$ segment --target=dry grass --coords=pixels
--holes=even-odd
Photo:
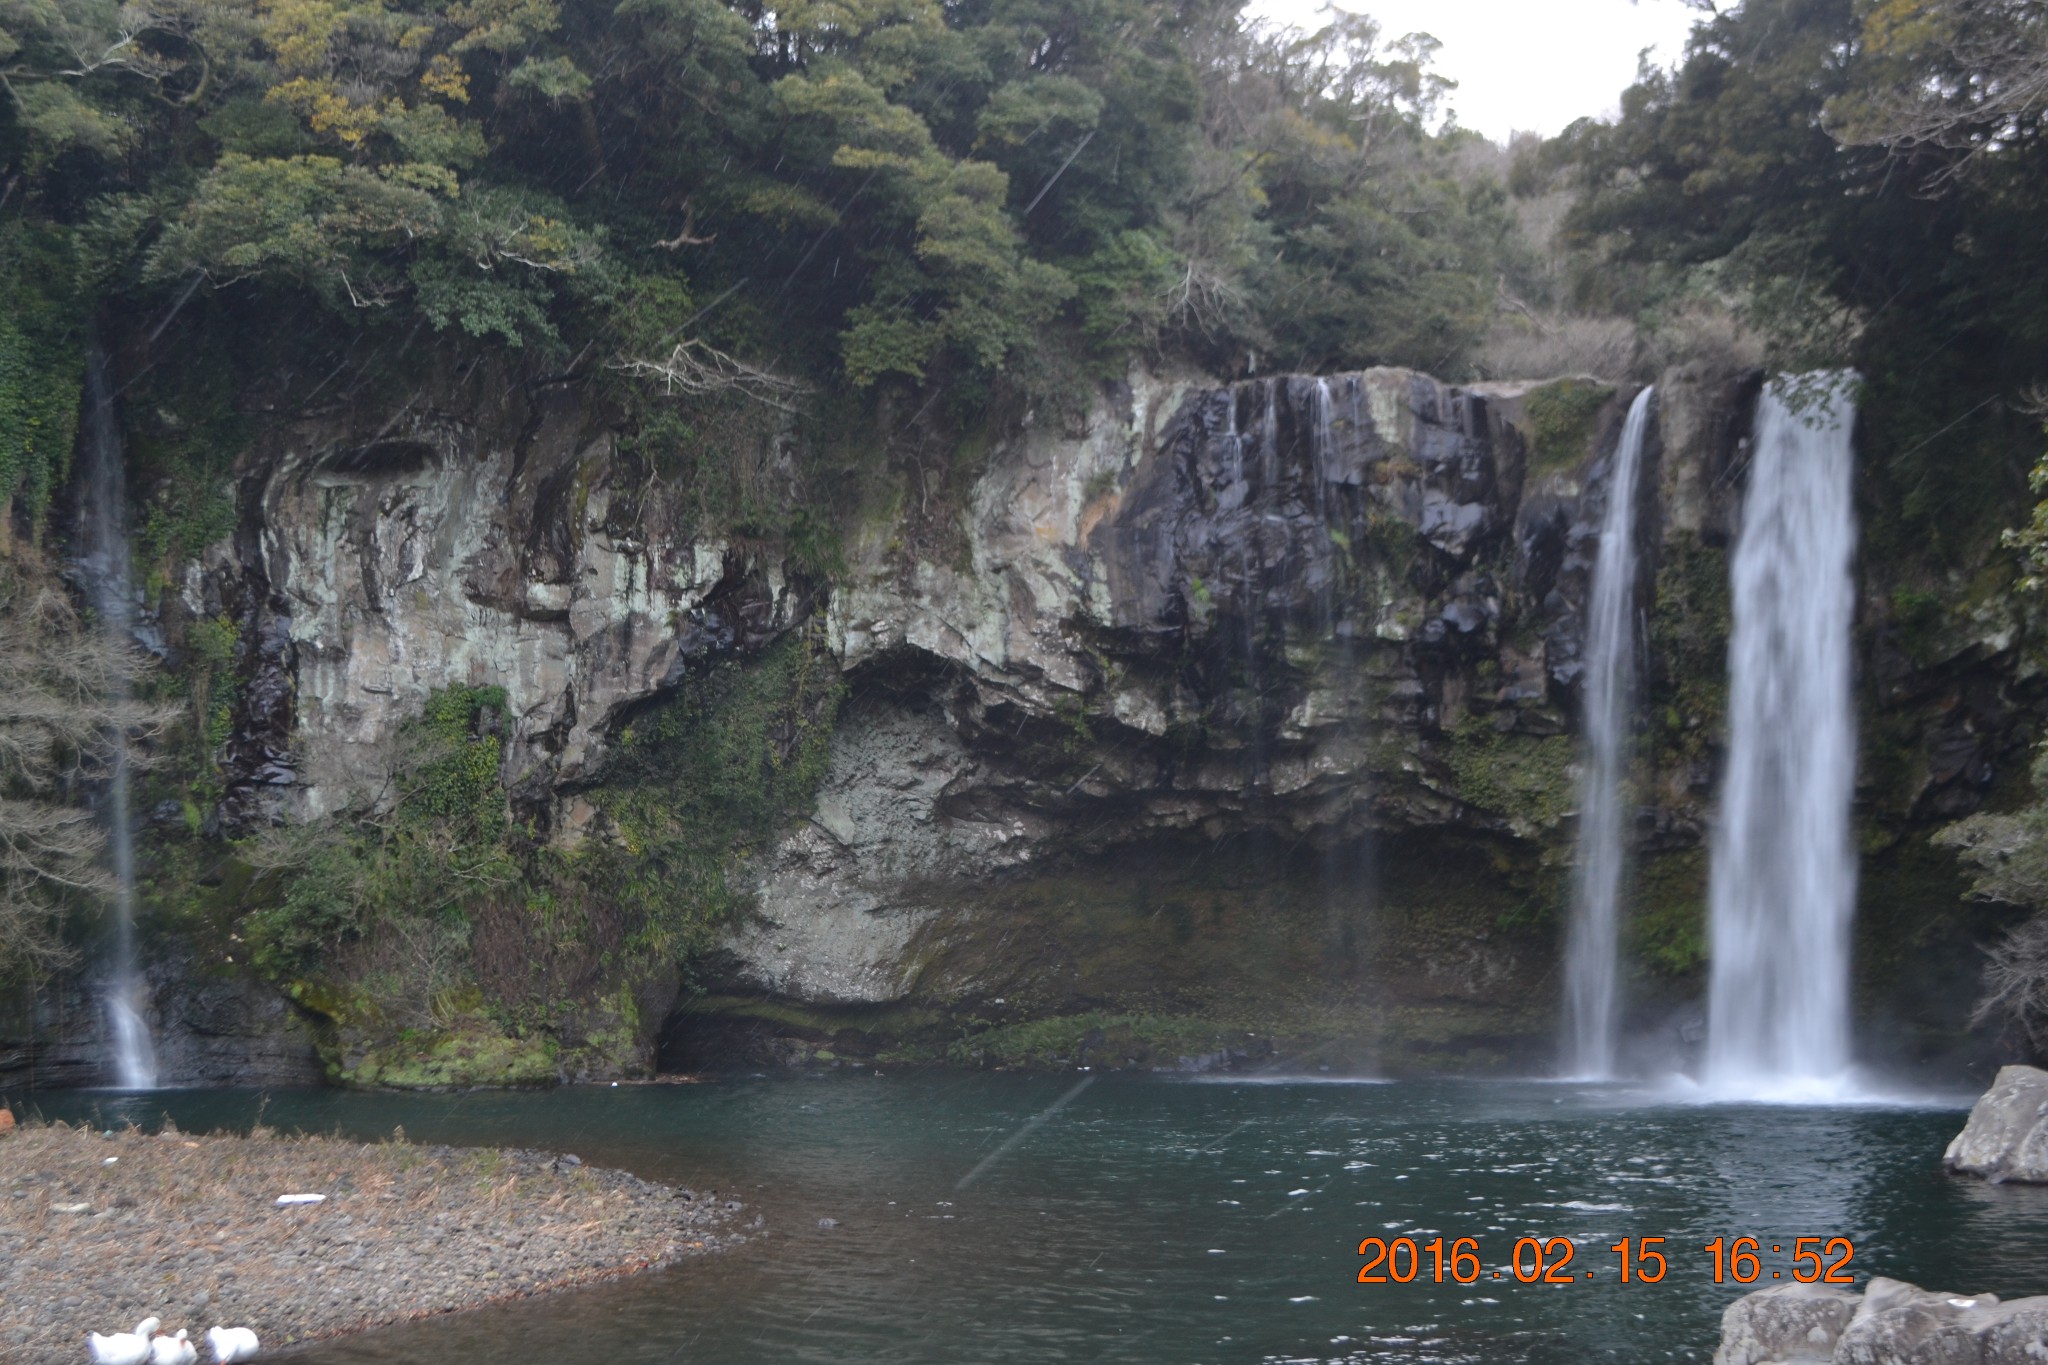
[[[1578,315],[1513,306],[1501,310],[1476,360],[1480,371],[1487,379],[1543,379],[1571,375],[1589,375],[1612,381],[1655,382],[1664,369],[1692,363],[1712,371],[1733,372],[1762,366],[1766,359],[1764,343],[1730,309],[1697,301],[1662,318],[1653,329],[1623,317]]]
[[[197,1334],[216,1322],[253,1326],[270,1347],[628,1274],[725,1245],[731,1212],[714,1197],[647,1184],[620,1172],[565,1166],[543,1153],[415,1146],[400,1139],[376,1145],[319,1137],[146,1135],[133,1129],[108,1135],[61,1125],[27,1125],[0,1137],[0,1360],[39,1360],[74,1355],[85,1331],[124,1330],[148,1314]],[[278,1208],[278,1194],[324,1192],[322,1205]]]
[[[1496,320],[1476,360],[1483,374],[1493,379],[1544,379],[1568,375],[1588,375],[1616,381],[1637,378],[1646,367],[1645,347],[1634,324],[1622,318],[1597,318],[1505,312]]]

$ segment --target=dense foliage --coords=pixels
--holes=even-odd
[[[243,854],[267,875],[241,925],[256,967],[309,1006],[340,1022],[410,1028],[487,1028],[518,1036],[546,1024],[594,985],[688,965],[739,907],[739,891],[729,880],[737,861],[807,809],[823,772],[826,745],[841,693],[839,679],[814,630],[779,641],[749,665],[730,662],[701,669],[623,728],[611,782],[593,793],[599,822],[574,848],[546,842],[514,816],[501,773],[504,692],[496,688],[453,687],[436,691],[336,818],[269,829],[243,845]]]
[[[1766,359],[1783,368],[1853,365],[1866,377],[1864,449],[1876,468],[1867,499],[1875,542],[1937,569],[1966,562],[1990,549],[2023,483],[2036,422],[2023,412],[2025,392],[2048,376],[2048,241],[2037,228],[2048,201],[2048,157],[2037,90],[2031,105],[2013,94],[2011,68],[2026,51],[2048,71],[2048,36],[2039,5],[2015,0],[1748,0],[1703,19],[1674,71],[1649,73],[1626,94],[1618,122],[1582,122],[1533,160],[1524,179],[1538,179],[1542,163],[1565,170],[1577,194],[1565,228],[1580,250],[1570,286],[1580,306],[1667,317],[1702,299],[1733,306],[1767,344]]]
[[[629,372],[651,391],[776,393],[776,379],[805,378],[855,390],[890,382],[1053,384],[1088,366],[1161,344],[1289,368],[1395,361],[1455,370],[1484,330],[1513,233],[1500,185],[1460,169],[1461,135],[1430,134],[1443,84],[1427,73],[1428,41],[1385,42],[1371,21],[1343,15],[1314,37],[1244,25],[1231,6],[1196,0],[875,0],[772,8],[713,0],[155,0],[10,0],[0,7],[0,206],[13,252],[70,250],[64,313],[74,333],[95,304],[142,319],[174,312],[198,289],[253,302],[318,300],[339,328],[414,328],[549,356],[578,373]],[[0,493],[47,487],[36,385],[12,377],[28,344],[0,330]],[[50,289],[47,260],[34,283],[0,270],[12,300]]]

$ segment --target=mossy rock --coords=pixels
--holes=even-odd
[[[1707,961],[1707,895],[1708,857],[1705,848],[1695,848],[1649,857],[1637,868],[1630,896],[1632,911],[1626,928],[1629,958],[1643,971],[1661,978],[1685,977],[1703,970]]]
[[[1139,1069],[1193,1069],[1216,1057],[1240,1060],[1268,1051],[1247,1029],[1200,1018],[1085,1013],[994,1026],[964,1037],[949,1047],[948,1058],[955,1062],[1056,1069],[1084,1065]]]
[[[1575,467],[1588,457],[1603,408],[1616,397],[1616,388],[1585,378],[1558,379],[1526,392],[1522,405],[1529,426],[1530,444],[1529,473],[1534,474],[1556,473]]]
[[[1451,794],[1470,805],[1505,818],[1516,832],[1531,835],[1556,828],[1573,809],[1578,795],[1573,769],[1576,752],[1574,741],[1567,735],[1537,737],[1502,733],[1479,717],[1469,717],[1450,737],[1442,755],[1455,787]]]
[[[339,1058],[329,1058],[329,1078],[343,1086],[405,1090],[435,1090],[478,1087],[530,1087],[552,1085],[557,1078],[557,1045],[548,1038],[514,1038],[486,1027],[469,1027],[410,1036],[364,1049],[350,1066]]]

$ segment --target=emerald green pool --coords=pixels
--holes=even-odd
[[[402,1124],[411,1140],[541,1147],[742,1198],[765,1218],[765,1233],[741,1251],[615,1285],[387,1330],[296,1357],[323,1365],[401,1362],[815,1361],[819,1362],[1062,1361],[1632,1362],[1709,1359],[1721,1309],[1745,1287],[1712,1282],[1708,1240],[1757,1236],[1764,1274],[1790,1272],[1794,1237],[1851,1238],[1858,1282],[1875,1273],[1965,1292],[2048,1293],[2048,1189],[1996,1188],[1943,1176],[1937,1158],[1962,1121],[1961,1108],[1697,1106],[1661,1092],[1543,1082],[1256,1082],[935,1072],[425,1096],[316,1092],[271,1093],[265,1123],[377,1137]],[[252,1092],[159,1092],[144,1096],[80,1093],[37,1097],[46,1115],[149,1122],[167,1111],[186,1129],[250,1124],[260,1099]],[[1428,1256],[1414,1284],[1359,1285],[1361,1238],[1477,1239],[1484,1269],[1478,1284],[1432,1283]],[[1577,1248],[1569,1286],[1495,1280],[1521,1236],[1570,1238]],[[1671,1268],[1661,1284],[1620,1284],[1612,1242],[1661,1235]]]

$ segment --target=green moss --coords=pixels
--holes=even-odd
[[[540,1086],[555,1082],[558,1047],[552,1039],[511,1037],[482,1025],[406,1036],[362,1052],[350,1065],[332,1057],[327,1065],[330,1079],[341,1085],[407,1090],[429,1090],[483,1086],[503,1087]]]
[[[1539,829],[1553,828],[1574,808],[1577,788],[1571,772],[1576,749],[1570,737],[1562,735],[1537,737],[1501,733],[1485,720],[1471,715],[1450,735],[1443,755],[1460,801]]]
[[[153,355],[153,363],[135,376],[121,403],[135,506],[135,558],[160,595],[175,575],[177,565],[190,562],[233,533],[236,514],[231,481],[235,460],[253,437],[253,424],[237,403],[238,369],[224,339],[207,331],[175,347],[166,347]]]
[[[1636,870],[1630,897],[1631,910],[1626,927],[1627,951],[1633,959],[1654,974],[1666,977],[1682,977],[1699,971],[1707,961],[1707,854],[1701,848],[1647,858]]]
[[[908,1033],[939,1026],[944,1016],[929,1007],[893,1003],[872,1005],[813,1006],[782,998],[709,994],[695,997],[687,1005],[691,1017],[741,1019],[772,1023],[795,1032],[824,1038],[851,1033],[876,1035]]]
[[[1615,388],[1586,379],[1568,378],[1551,382],[1529,391],[1523,399],[1523,409],[1529,423],[1531,442],[1529,472],[1533,474],[1556,472],[1576,467],[1589,456],[1600,413],[1615,396]]]
[[[621,734],[615,759],[591,799],[612,823],[617,839],[569,857],[563,870],[628,911],[637,928],[625,947],[681,961],[708,944],[713,931],[739,908],[729,874],[736,861],[760,846],[811,805],[828,763],[830,736],[844,688],[818,628],[787,636],[750,664],[720,664],[687,680],[671,698],[636,716]]]
[[[948,1060],[968,1064],[1058,1068],[1087,1064],[1134,1067],[1173,1067],[1182,1057],[1195,1057],[1235,1048],[1242,1051],[1249,1031],[1210,1020],[1183,1017],[1086,1013],[988,1027],[964,1036],[948,1048]]]
[[[1925,664],[1937,661],[1939,637],[1946,612],[1943,598],[1937,594],[1898,586],[1891,593],[1892,616],[1897,628],[1900,646],[1915,663]]]
[[[1365,529],[1367,545],[1374,551],[1385,568],[1398,580],[1416,560],[1424,544],[1417,527],[1407,519],[1372,502],[1368,506]]]
[[[1655,604],[1649,620],[1651,666],[1646,699],[1654,725],[1653,738],[1659,767],[1668,770],[1707,759],[1725,731],[1727,703],[1727,644],[1732,625],[1732,598],[1725,552],[1688,535],[1675,537],[1667,546],[1658,569]]]
[[[13,219],[0,232],[0,294],[9,304],[0,314],[0,515],[14,501],[34,533],[39,535],[52,495],[69,470],[84,372],[84,353],[81,323],[91,308],[76,298],[70,282],[75,274],[63,253],[61,234]]]
[[[495,717],[506,701],[503,689],[455,687],[432,692],[420,717],[401,730],[402,762],[390,785],[401,794],[393,810],[353,812],[345,819],[277,834],[268,851],[286,881],[282,898],[250,914],[246,926],[258,967],[277,980],[307,976],[335,949],[369,934],[387,920],[434,927],[436,938],[462,932],[473,899],[518,881],[520,870],[504,843],[508,824],[499,773],[503,749]]]

